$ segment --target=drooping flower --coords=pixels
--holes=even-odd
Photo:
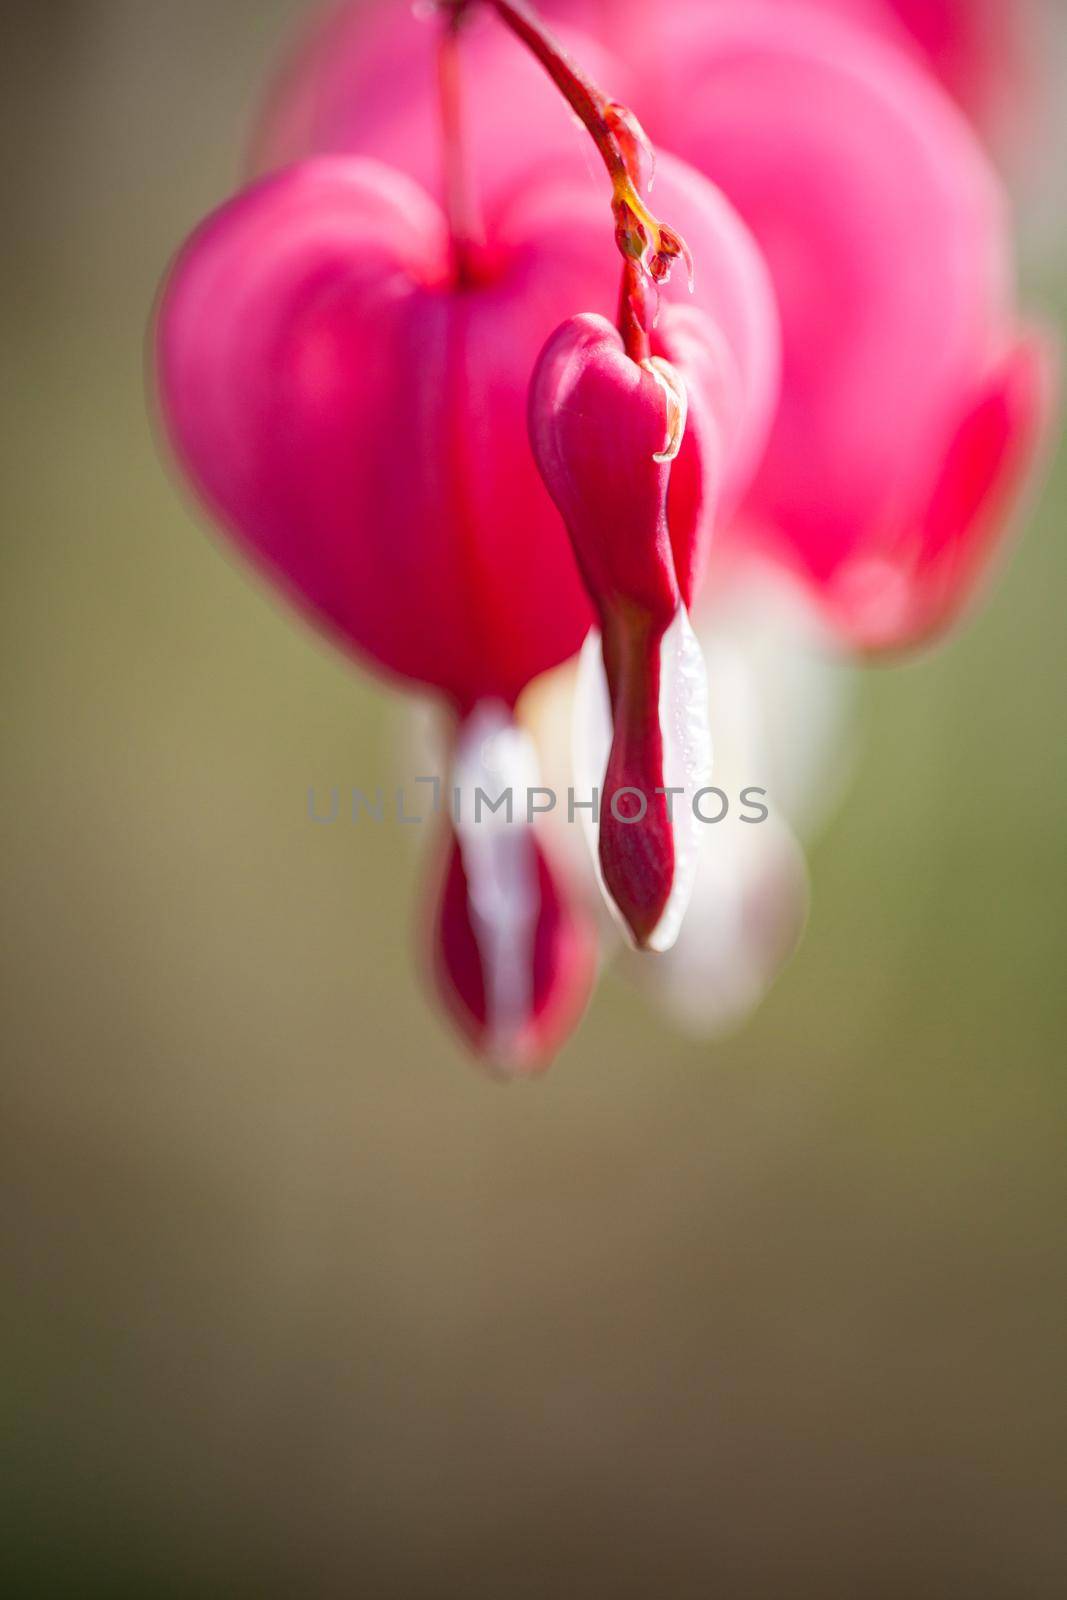
[[[696,301],[672,283],[644,353],[613,332],[618,264],[604,244],[604,198],[545,76],[491,26],[467,25],[463,48],[478,92],[466,104],[467,179],[440,149],[436,86],[452,69],[406,4],[341,7],[274,95],[256,159],[275,175],[219,213],[183,253],[163,306],[161,358],[165,407],[178,453],[206,501],[241,543],[336,640],[394,676],[436,688],[454,714],[450,782],[462,796],[525,764],[513,708],[531,678],[574,652],[595,612],[603,630],[584,655],[606,658],[612,746],[604,789],[671,790],[667,662],[696,662],[687,631],[712,517],[741,565],[757,550],[803,580],[843,639],[866,648],[899,648],[945,629],[983,574],[1039,448],[1052,388],[1046,341],[1020,327],[1011,289],[1009,232],[1001,192],[972,134],[923,69],[887,41],[909,0],[745,0],[658,8],[588,0],[582,18],[629,62],[603,68],[658,139],[718,182],[759,240],[784,323],[786,372],[769,451],[762,451],[776,390],[774,314],[760,258],[717,193],[669,157],[660,162],[656,203],[686,235],[698,263]],[[479,830],[461,812],[446,824],[434,963],[439,988],[472,1043],[524,1074],[558,1041],[587,994],[592,964],[582,907],[563,886],[542,832],[527,821]],[[599,841],[600,867],[638,943],[668,944],[692,876],[678,829],[658,804],[651,820],[611,815]],[[761,991],[786,950],[804,899],[788,818],[763,837],[782,846],[742,874],[718,853],[710,924],[724,943],[728,904],[761,906],[749,995]],[[656,277],[675,253],[651,249],[637,211],[616,210],[619,242]],[[599,115],[639,165],[640,135],[626,113],[605,100]],[[530,426],[551,498],[536,473],[523,426],[528,380],[547,337],[530,396]],[[701,772],[699,714],[684,721],[681,745]],[[690,416],[676,461],[669,437],[684,394]],[[529,8],[499,3],[522,34]],[[472,8],[457,0],[443,10],[457,22]]]
[[[688,614],[704,571],[712,522],[737,498],[737,463],[753,460],[753,427],[764,415],[736,353],[745,350],[762,266],[726,212],[715,237],[707,236],[701,264],[716,284],[719,319],[670,306],[656,319],[647,285],[625,273],[619,327],[588,313],[567,320],[551,335],[529,385],[529,429],[537,465],[569,532],[580,572],[597,611],[600,633],[591,643],[603,657],[610,693],[614,737],[595,790],[599,808],[598,854],[605,890],[637,946],[662,952],[675,942],[687,906],[695,867],[690,798],[710,777],[711,749],[703,664]]]
[[[675,827],[675,800],[710,779],[711,752],[699,649],[688,621],[687,605],[703,507],[686,483],[672,495],[672,465],[684,445],[687,393],[676,369],[662,357],[635,362],[617,329],[600,317],[582,316],[563,324],[545,346],[530,388],[530,432],[541,472],[567,525],[587,587],[597,606],[610,696],[613,735],[599,797],[599,859],[606,889],[639,947],[663,950],[675,941],[692,885],[682,829]],[[704,453],[697,463],[700,479],[714,481],[714,466]]]
[[[555,158],[561,144],[554,134],[539,145],[547,107],[541,79],[509,75],[515,48],[501,34],[494,92],[512,83],[509,112],[524,132],[523,162],[500,158],[500,128],[481,120],[468,130],[473,172],[481,175],[480,217],[461,231],[409,175],[368,156],[314,155],[256,182],[202,225],[179,255],[162,298],[157,343],[162,412],[178,459],[214,516],[292,600],[338,643],[390,675],[438,691],[459,719],[452,760],[471,771],[484,703],[511,710],[529,680],[578,649],[592,617],[563,524],[536,473],[526,434],[527,389],[539,350],[553,327],[577,308],[614,311],[619,267],[603,187],[586,167]],[[675,324],[680,361],[691,365],[695,410],[719,438],[721,494],[736,501],[751,476],[772,415],[777,369],[776,322],[767,276],[744,230],[710,184],[678,163],[662,162],[657,199],[709,265],[690,303],[684,284],[663,284],[663,327]],[[501,984],[500,960],[518,960],[509,932],[479,910],[471,841],[458,829],[443,890],[438,973],[474,1035],[499,1055],[508,1040],[523,1063],[557,1030],[544,1019],[574,1014],[573,980],[588,973],[566,953],[581,942],[532,833],[509,835],[509,863],[524,860],[533,924],[521,958],[538,968]],[[399,73],[395,101],[375,106],[367,121],[369,148],[420,167],[422,95],[411,100],[415,124],[394,113],[408,78]],[[417,62],[429,29],[407,17]],[[548,96],[556,123],[567,129],[567,114]],[[664,232],[664,249],[677,253],[676,235]],[[478,983],[468,957],[480,950]]]

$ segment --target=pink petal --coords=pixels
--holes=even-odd
[[[1054,342],[1041,332],[1022,337],[991,370],[979,388],[952,437],[922,518],[910,534],[867,563],[855,563],[844,571],[831,597],[832,608],[846,632],[864,649],[905,648],[919,644],[947,628],[967,605],[1009,530],[1013,513],[1047,442],[1054,405],[1057,366]]]

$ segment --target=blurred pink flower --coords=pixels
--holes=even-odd
[[[765,548],[806,578],[845,637],[860,648],[895,650],[921,643],[953,624],[990,566],[1048,436],[1055,382],[1052,342],[1023,323],[1016,306],[1010,216],[1000,183],[972,130],[923,69],[872,31],[830,13],[862,8],[777,0],[745,0],[741,5],[675,5],[643,39],[641,101],[650,135],[712,176],[749,224],[769,265],[777,293],[785,346],[782,394],[772,440],[733,537]],[[610,30],[623,49],[640,25],[627,10],[627,26]],[[956,37],[944,7],[945,40]]]
[[[1037,16],[1034,0],[816,0],[858,22],[879,29],[903,47],[912,49],[980,128],[998,139],[1025,115],[1025,102],[1032,85]]]
[[[790,10],[826,12],[877,33],[908,52],[937,78],[981,129],[997,140],[1026,118],[1027,103],[1034,93],[1034,66],[1039,36],[1038,0],[691,0],[692,7],[707,11],[720,6],[736,15],[761,4],[771,4],[784,14]],[[611,40],[613,48],[624,57],[639,60],[647,30],[649,0],[547,0],[549,13]]]

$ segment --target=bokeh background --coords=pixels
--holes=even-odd
[[[625,1596],[1042,1600],[1067,1593],[1067,1338],[1065,637],[1067,462],[1061,459],[1007,573],[979,618],[934,659],[867,682],[865,734],[850,802],[816,851],[814,916],[804,945],[757,1019],[738,1037],[708,1047],[681,1040],[612,978],[546,1083],[506,1092],[479,1076],[419,997],[410,962],[416,859],[399,837],[308,824],[307,786],[369,783],[395,759],[395,701],[291,620],[199,527],[159,460],[144,402],[144,330],[166,260],[189,227],[231,188],[262,77],[304,8],[289,0],[26,0],[3,6],[3,485],[6,825],[2,1417],[5,1592],[21,1596]],[[1067,145],[1049,117],[1021,193],[1028,301],[1054,319],[1067,308],[1062,181]],[[1067,84],[1067,11],[1052,3],[1044,52],[1053,114]]]

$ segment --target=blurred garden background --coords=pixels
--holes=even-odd
[[[307,787],[372,785],[396,764],[396,699],[297,624],[203,529],[160,458],[145,402],[145,334],[158,284],[176,244],[234,185],[263,80],[305,8],[295,0],[24,0],[4,5],[3,485],[6,823],[2,1423],[5,1592],[21,1596],[613,1596],[1051,1600],[1067,1589],[1067,1161],[1067,745],[1064,738],[1067,461],[1062,455],[986,608],[934,658],[865,680],[863,738],[849,801],[815,852],[813,918],[801,950],[748,1029],[714,1045],[686,1042],[612,976],[547,1081],[507,1092],[481,1076],[421,998],[411,964],[417,856],[394,834],[308,824]],[[1063,207],[1067,12],[1053,0],[1045,15],[1046,108],[1018,189],[1027,305],[1055,322],[1067,309],[1067,219]]]

